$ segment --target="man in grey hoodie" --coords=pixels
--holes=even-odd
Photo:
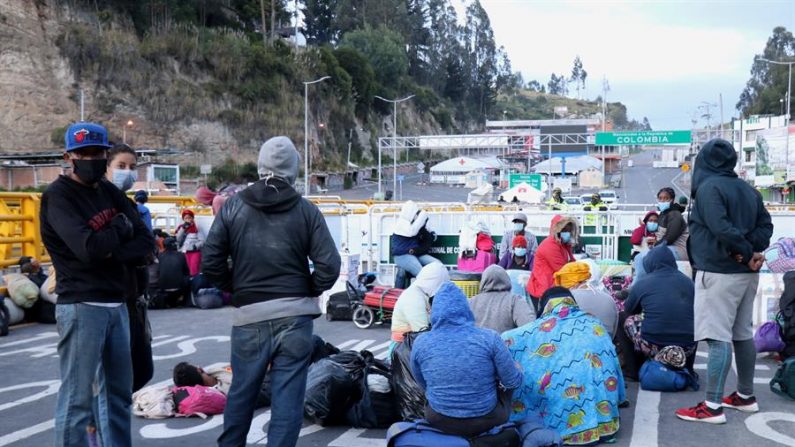
[[[492,265],[486,269],[482,275],[480,286],[480,293],[471,299],[469,304],[475,318],[475,326],[490,329],[500,333],[519,327],[535,320],[535,313],[525,299],[511,293],[512,287],[510,278],[505,270],[497,265]]]
[[[313,348],[313,319],[321,314],[316,297],[333,286],[339,275],[341,260],[323,216],[317,207],[297,193],[293,186],[298,173],[298,154],[292,142],[285,136],[270,138],[260,149],[258,170],[261,180],[229,199],[216,216],[203,249],[202,271],[207,279],[222,290],[231,291],[234,310],[231,340],[231,364],[234,374],[224,414],[224,430],[218,441],[219,446],[244,446],[265,373],[269,371],[273,388],[271,418],[268,430],[268,446],[295,446],[303,420],[303,406],[307,374]],[[314,270],[310,271],[308,259],[313,262]],[[227,263],[230,256],[233,268]]]

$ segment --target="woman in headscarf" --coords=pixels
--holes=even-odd
[[[578,236],[578,228],[577,221],[570,217],[557,215],[552,218],[549,236],[541,242],[536,252],[533,263],[531,276],[526,289],[537,311],[542,309],[538,304],[539,299],[553,284],[553,275],[566,264],[575,260],[572,247],[576,243]]]
[[[571,290],[572,294],[581,310],[597,317],[602,323],[612,338],[616,333],[618,321],[618,310],[612,297],[608,294],[592,287],[591,280],[593,276],[591,267],[587,262],[577,261],[566,265],[554,275],[554,284]],[[542,307],[547,303],[541,302]]]
[[[511,421],[522,421],[528,414],[541,413],[545,426],[557,431],[567,445],[585,445],[612,440],[619,429],[619,404],[625,400],[624,381],[615,350],[609,335],[597,318],[581,310],[569,290],[562,287],[554,287],[546,291],[542,298],[547,303],[540,318],[520,328],[505,332],[502,336],[512,355],[523,371],[523,382],[519,389],[514,390]]]

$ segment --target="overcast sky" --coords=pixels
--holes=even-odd
[[[740,114],[734,108],[749,76],[754,55],[762,52],[773,28],[780,25],[795,32],[795,0],[639,1],[480,0],[490,17],[498,45],[505,46],[515,71],[521,71],[526,81],[535,79],[546,85],[552,72],[570,76],[574,57],[579,54],[588,73],[585,97],[592,99],[601,93],[603,75],[607,77],[610,87],[607,101],[620,101],[628,107],[629,116],[640,121],[646,115],[655,130],[689,129],[697,106],[705,101],[717,104],[722,92],[724,121]],[[720,120],[720,109],[713,109],[713,123]]]

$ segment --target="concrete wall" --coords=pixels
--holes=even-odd
[[[19,188],[31,188],[50,183],[57,179],[63,172],[63,168],[58,164],[52,165],[39,165],[17,166],[0,166],[0,187],[10,191]]]

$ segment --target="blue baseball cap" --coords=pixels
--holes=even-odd
[[[108,133],[104,126],[93,123],[81,122],[70,125],[65,134],[65,151],[69,152],[87,147],[98,147],[108,149],[112,146],[108,144]]]

